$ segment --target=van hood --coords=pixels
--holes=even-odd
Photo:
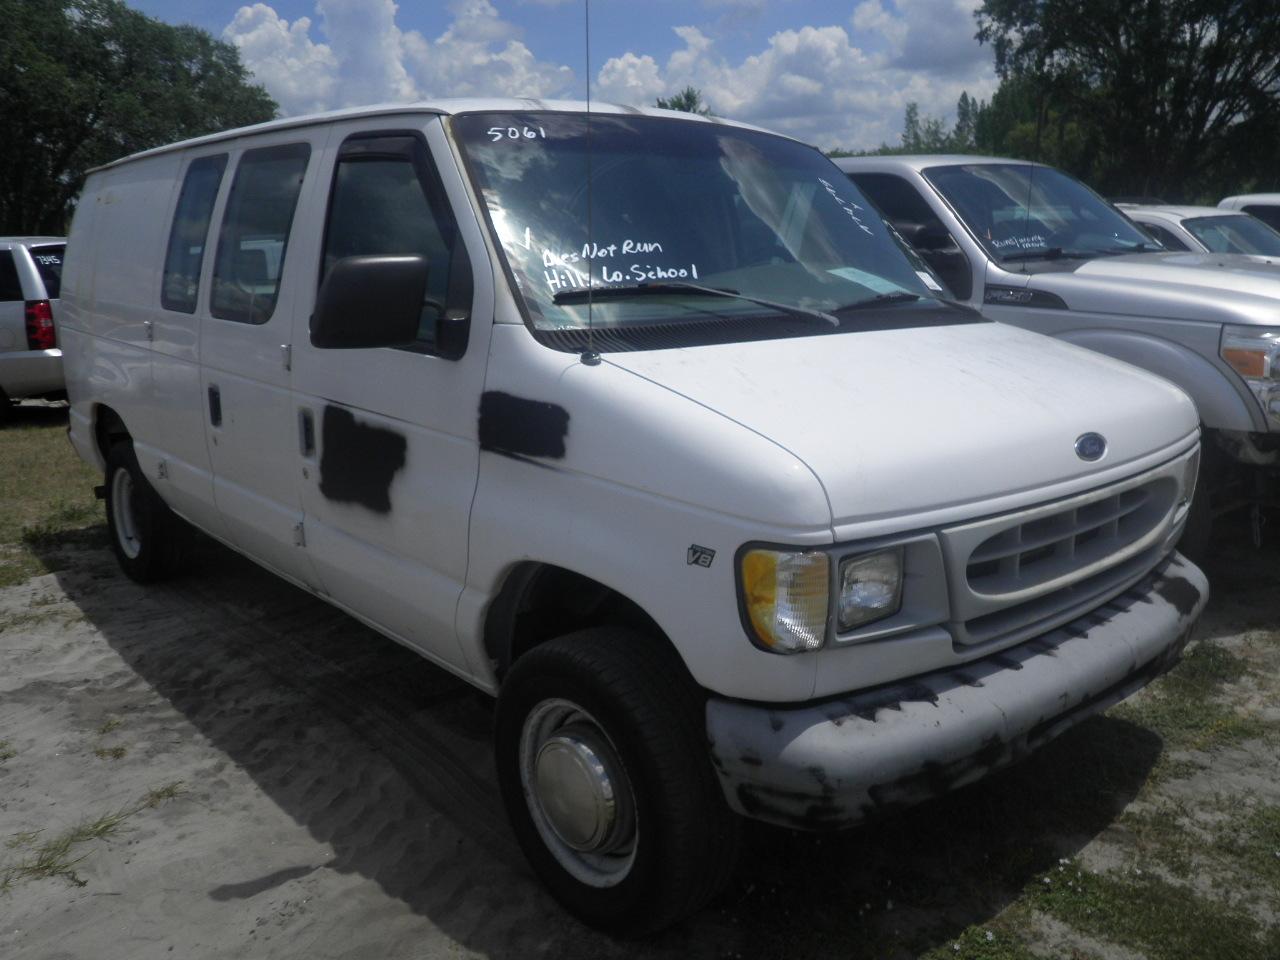
[[[1125,315],[1268,325],[1280,325],[1280,265],[1268,259],[1242,255],[1181,252],[1133,254],[1079,261],[1049,261],[1025,274],[1028,288],[1047,291],[1061,297],[1070,309]]]
[[[809,466],[825,489],[831,508],[833,526],[936,512],[1056,485],[1104,473],[1171,447],[1198,429],[1193,403],[1172,384],[1123,363],[1047,337],[993,322],[922,329],[883,330],[668,350],[607,354],[609,363],[677,393],[773,441]],[[1094,431],[1107,439],[1107,454],[1097,463],[1084,462],[1074,450],[1078,437]]]

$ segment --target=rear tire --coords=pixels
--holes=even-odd
[[[190,528],[166,506],[140,469],[131,442],[123,441],[111,445],[106,460],[106,513],[112,549],[124,573],[135,582],[146,583],[158,581],[177,574],[182,568],[190,538]]]
[[[674,651],[646,635],[621,628],[594,628],[549,641],[518,659],[503,684],[496,709],[495,756],[503,800],[518,841],[536,873],[565,908],[587,924],[625,937],[654,933],[695,912],[725,887],[737,861],[740,823],[727,806],[707,751],[703,697]]]

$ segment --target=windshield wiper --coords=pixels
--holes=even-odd
[[[905,291],[883,293],[839,307],[837,311],[883,306],[888,304],[914,302],[923,298],[919,295]]]
[[[1039,259],[1055,259],[1063,257],[1067,253],[1060,247],[1049,247],[1033,250],[1023,250],[1000,256],[999,261],[1004,262],[1021,261]]]
[[[1112,256],[1123,255],[1133,253],[1156,252],[1172,252],[1167,248],[1161,247],[1156,245],[1144,243],[1140,243],[1130,247],[1116,248],[1092,251],[1093,254],[1101,256]]]
[[[839,327],[840,320],[828,313],[751,296],[732,289],[705,286],[684,281],[666,281],[612,286],[565,291],[556,294],[552,300],[557,305],[630,298],[636,296],[674,294],[687,294],[722,297],[740,300],[775,310],[783,314],[808,320],[815,320]]]

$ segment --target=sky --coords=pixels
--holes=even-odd
[[[369,103],[465,96],[585,97],[589,78],[591,99],[645,105],[692,85],[716,114],[784,132],[823,147],[868,148],[899,141],[906,103],[918,102],[922,115],[953,119],[960,92],[988,100],[996,85],[991,48],[976,42],[972,0],[590,0],[589,45],[582,0],[307,0],[238,3],[234,0],[127,0],[132,7],[171,23],[192,23],[237,46],[243,62],[288,116]]]

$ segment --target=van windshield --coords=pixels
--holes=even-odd
[[[461,114],[451,121],[535,333],[552,334],[552,345],[573,348],[588,325],[588,290],[591,296],[590,326],[602,350],[685,344],[980,320],[969,311],[940,303],[937,280],[912,264],[857,188],[818,151],[782,137],[715,123],[631,115],[590,115],[557,112]]]
[[[1211,252],[1280,256],[1280,233],[1252,215],[1218,215],[1190,218],[1182,221],[1182,226],[1195,236]]]
[[[991,255],[1000,262],[1064,258],[1088,258],[1125,253],[1161,250],[1126,218],[1083,184],[1053,168],[1014,163],[982,163],[932,167],[922,172]]]

